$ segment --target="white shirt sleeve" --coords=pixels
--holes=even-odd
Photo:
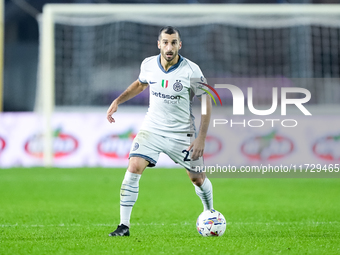
[[[204,94],[206,94],[207,93],[203,90],[207,90],[209,89],[200,83],[207,83],[207,81],[203,75],[203,74],[199,67],[197,66],[196,65],[193,69],[193,72],[190,81],[191,89],[197,97],[199,97]]]
[[[145,59],[141,64],[139,77],[138,78],[141,83],[148,83],[147,80],[145,68]]]

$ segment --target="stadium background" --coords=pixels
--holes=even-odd
[[[37,14],[42,12],[42,6],[46,3],[134,3],[138,4],[143,3],[237,3],[241,4],[246,3],[312,3],[318,4],[323,3],[340,3],[336,0],[296,0],[292,1],[278,0],[249,1],[245,0],[213,1],[126,1],[89,1],[49,1],[37,0],[19,1],[5,0],[4,12],[5,30],[4,83],[4,111],[33,111],[35,103],[37,76],[38,52],[38,42],[39,38],[38,25],[36,18]],[[139,52],[141,55],[138,60],[149,54],[157,52],[157,49],[150,48],[147,52]],[[205,70],[209,65],[204,66],[206,62],[202,62],[202,70]],[[216,63],[212,67],[218,66],[219,61],[211,61]],[[210,75],[209,68],[206,72]],[[183,48],[183,51],[189,49]],[[189,56],[192,58],[195,56]]]
[[[337,138],[339,134],[338,123],[334,116],[339,114],[340,87],[338,80],[340,75],[339,54],[340,39],[339,15],[287,15],[247,15],[243,17],[235,14],[197,16],[191,15],[189,20],[185,16],[153,16],[140,14],[136,17],[118,17],[103,16],[84,19],[65,16],[58,17],[55,28],[55,108],[58,114],[53,117],[52,127],[54,134],[54,166],[125,166],[130,145],[139,128],[148,103],[148,90],[119,107],[121,115],[117,115],[118,125],[108,125],[104,116],[108,105],[138,76],[140,63],[147,56],[158,54],[158,49],[150,41],[156,38],[160,24],[165,25],[171,23],[181,29],[184,46],[180,53],[199,64],[205,75],[210,81],[250,77],[249,81],[235,81],[245,94],[250,85],[254,90],[254,105],[267,109],[272,103],[272,87],[300,87],[308,89],[313,96],[307,105],[314,115],[312,119],[298,116],[299,124],[294,130],[280,127],[257,129],[251,128],[231,128],[209,129],[205,155],[207,164],[260,164],[264,162],[297,164],[310,163],[334,163],[339,159]],[[0,138],[0,167],[21,166],[43,166],[43,122],[38,112],[47,106],[42,104],[44,96],[41,92],[43,85],[38,78],[42,72],[39,68],[39,24],[42,2],[6,1],[5,24],[5,56],[3,106],[5,113],[1,115]],[[231,94],[223,89],[219,93],[226,108],[214,107],[213,118],[230,118],[232,101]],[[175,166],[167,157],[162,156],[158,166]],[[264,1],[280,7],[288,6],[286,1]],[[315,6],[324,2],[293,1],[297,4],[311,3]],[[199,103],[196,99],[194,112],[199,115]],[[270,142],[263,148],[263,140],[271,136]],[[239,1],[239,5],[253,2]],[[81,119],[87,119],[85,128]]]

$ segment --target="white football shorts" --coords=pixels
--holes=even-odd
[[[145,130],[141,130],[134,139],[130,151],[129,158],[134,157],[139,157],[143,158],[149,162],[149,167],[154,167],[158,161],[159,155],[162,152],[169,156],[175,163],[179,164],[189,171],[198,172],[203,171],[204,167],[203,157],[199,157],[196,161],[191,161],[190,158],[192,152],[188,152],[187,149],[190,145],[190,136],[183,140],[171,138],[156,134]]]

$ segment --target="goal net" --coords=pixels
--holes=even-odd
[[[140,64],[145,57],[158,54],[157,41],[158,30],[163,26],[172,25],[180,29],[183,45],[180,54],[199,64],[206,77],[223,78],[230,77],[285,78],[319,78],[324,82],[303,82],[298,86],[308,88],[313,96],[311,102],[315,104],[334,104],[340,102],[340,86],[336,79],[340,77],[340,7],[335,5],[153,5],[57,5],[50,4],[44,7],[42,21],[40,68],[41,75],[36,106],[42,106],[48,116],[55,107],[82,107],[107,106],[132,82],[138,78]],[[271,104],[272,98],[271,87],[276,85],[265,83],[258,83],[253,89],[263,95],[253,100],[257,104]],[[149,93],[145,92],[125,104],[147,105]]]
[[[183,6],[141,5],[129,6],[113,5],[92,5],[49,5],[52,10],[54,35],[52,39],[50,54],[54,55],[54,74],[53,89],[56,106],[106,106],[132,82],[138,78],[140,63],[146,57],[160,53],[157,47],[157,35],[160,27],[171,24],[179,28],[182,36],[183,46],[180,54],[199,64],[206,77],[222,78],[227,77],[277,77],[300,78],[338,78],[340,74],[340,9],[336,6],[289,6],[275,5],[271,6],[225,5],[220,6],[192,5]],[[306,84],[312,91],[314,103],[338,103],[340,98],[340,86],[330,83],[320,87],[315,84]],[[144,93],[126,104],[148,104],[148,94]],[[271,103],[271,93],[266,93],[269,99],[263,98],[259,103]],[[268,84],[262,88],[268,90]],[[45,56],[51,60],[53,56]]]

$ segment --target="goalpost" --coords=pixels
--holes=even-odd
[[[183,54],[199,64],[204,71],[206,77],[253,77],[276,77],[280,75],[284,77],[310,78],[340,77],[339,61],[340,57],[340,5],[246,5],[184,4],[178,5],[168,4],[164,5],[148,4],[139,5],[125,4],[48,4],[43,7],[40,47],[38,96],[36,108],[43,110],[44,122],[44,165],[50,167],[53,163],[53,158],[51,117],[57,106],[75,106],[80,107],[102,105],[108,106],[108,102],[124,89],[124,85],[137,78],[139,65],[145,56],[157,54],[156,39],[158,29],[162,26],[169,25],[177,26],[181,31],[184,42]],[[322,104],[326,102],[337,103],[340,97],[340,88],[333,84],[325,84],[322,89],[315,86],[307,88],[317,95],[314,104]],[[265,98],[259,103],[267,103]],[[146,103],[142,97],[140,103]]]

